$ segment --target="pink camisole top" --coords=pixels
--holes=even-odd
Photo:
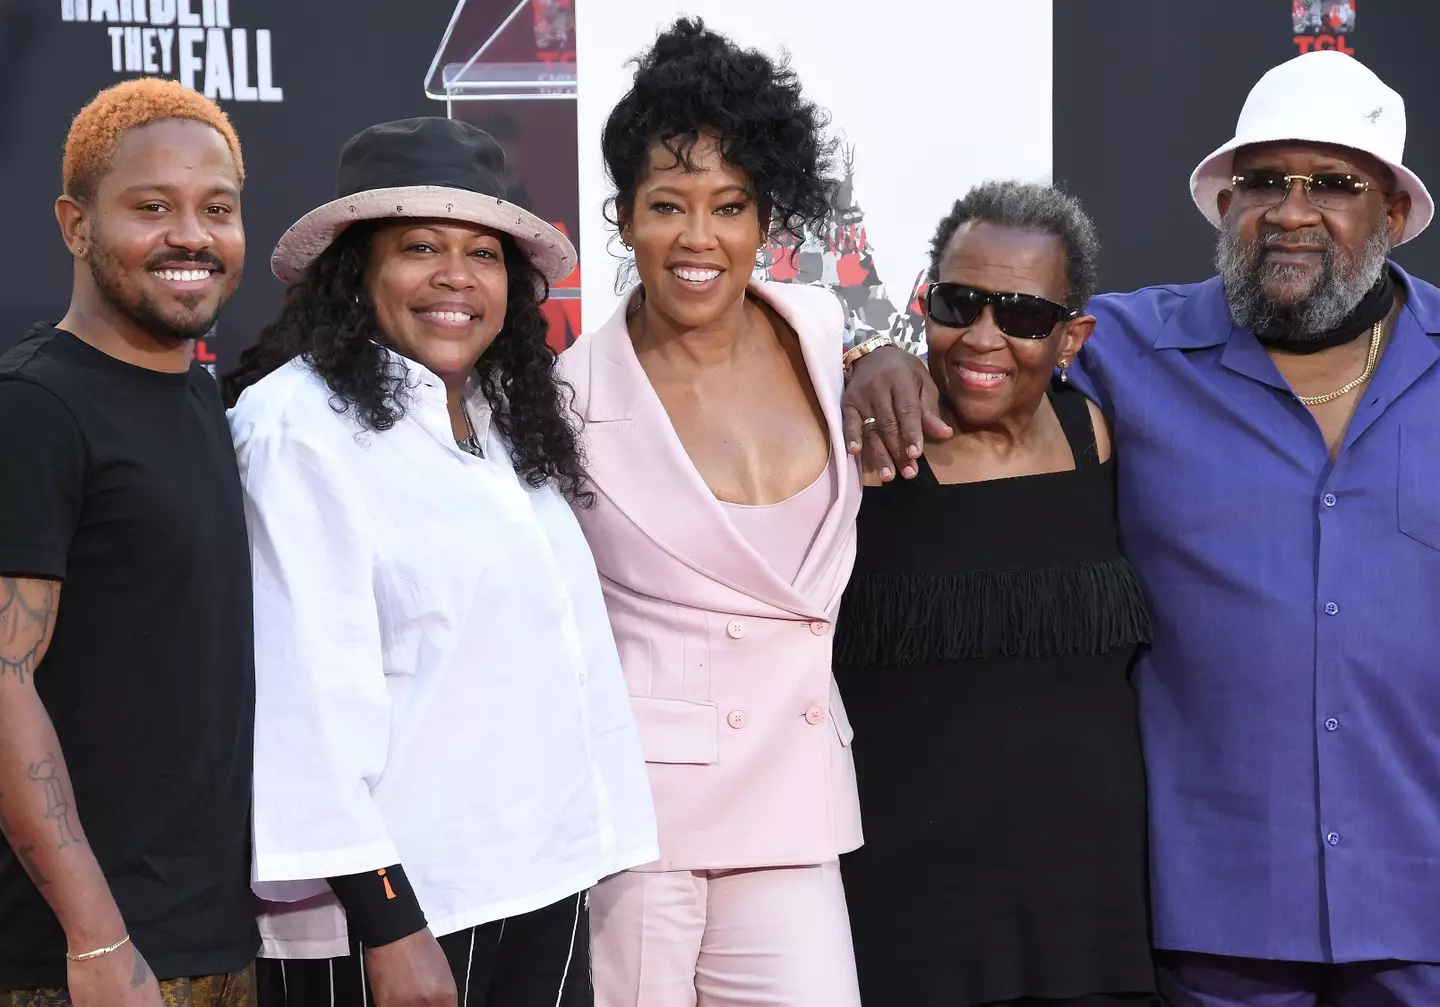
[[[822,523],[838,492],[837,472],[833,458],[820,475],[807,487],[786,500],[766,505],[749,505],[720,501],[726,515],[735,528],[778,575],[788,583],[793,584],[818,534]]]

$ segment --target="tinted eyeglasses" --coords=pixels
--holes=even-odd
[[[925,304],[927,316],[936,323],[948,327],[963,328],[971,326],[978,320],[987,304],[991,306],[996,325],[1007,336],[1026,339],[1040,339],[1048,337],[1058,323],[1080,316],[1080,311],[1038,296],[1018,293],[997,293],[959,283],[937,282],[928,287]]]
[[[1327,210],[1343,210],[1352,206],[1360,194],[1379,187],[1352,174],[1336,172],[1311,175],[1291,174],[1275,169],[1256,169],[1232,175],[1231,182],[1248,204],[1259,207],[1269,207],[1282,203],[1297,179],[1303,181],[1307,197],[1316,208]]]

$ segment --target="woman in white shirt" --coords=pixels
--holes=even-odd
[[[349,140],[339,159],[339,198],[307,214],[279,241],[271,267],[290,287],[282,313],[225,381],[251,533],[257,655],[254,838],[255,891],[264,900],[261,1007],[436,1005],[518,1007],[591,1004],[585,891],[598,880],[658,856],[648,782],[593,560],[569,504],[589,501],[540,307],[548,287],[574,269],[575,250],[558,230],[506,199],[504,153],[490,136],[460,121],[423,117],[371,127]]]

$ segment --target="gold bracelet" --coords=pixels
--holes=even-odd
[[[881,333],[869,338],[846,351],[842,357],[842,366],[845,373],[848,377],[855,361],[867,354],[884,346],[894,345],[893,341],[888,334]]]
[[[75,955],[66,953],[66,958],[71,961],[85,961],[113,953],[130,941],[131,937],[127,934],[114,944],[108,947],[90,951]]]

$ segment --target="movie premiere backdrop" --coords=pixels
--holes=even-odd
[[[604,215],[608,189],[598,149],[601,123],[630,80],[628,63],[675,15],[696,14],[743,44],[789,54],[810,95],[831,112],[844,175],[832,221],[823,231],[768,248],[760,271],[774,280],[825,285],[842,297],[855,332],[886,331],[915,348],[922,337],[917,303],[930,235],[951,202],[977,181],[998,176],[1056,182],[1081,197],[1100,225],[1105,289],[1197,280],[1210,275],[1214,234],[1191,204],[1186,180],[1196,162],[1230,136],[1245,93],[1263,71],[1300,51],[1335,48],[1361,57],[1406,96],[1411,131],[1405,159],[1434,186],[1440,186],[1440,65],[1430,52],[1440,36],[1440,6],[1406,0],[690,0],[62,0],[0,0],[0,174],[7,214],[0,261],[0,349],[16,340],[34,320],[60,318],[68,301],[72,267],[52,217],[65,132],[72,114],[101,88],[130,76],[169,76],[220,101],[237,125],[246,157],[247,274],[239,292],[196,353],[213,371],[226,369],[276,311],[282,289],[269,273],[268,257],[278,235],[303,212],[333,196],[335,158],[344,140],[372,122],[430,113],[461,118],[492,132],[509,151],[509,181],[517,198],[567,232],[581,251],[581,269],[553,293],[550,340],[558,349],[609,315],[623,294],[625,260]],[[1396,255],[1407,268],[1440,280],[1440,238],[1428,233]]]

